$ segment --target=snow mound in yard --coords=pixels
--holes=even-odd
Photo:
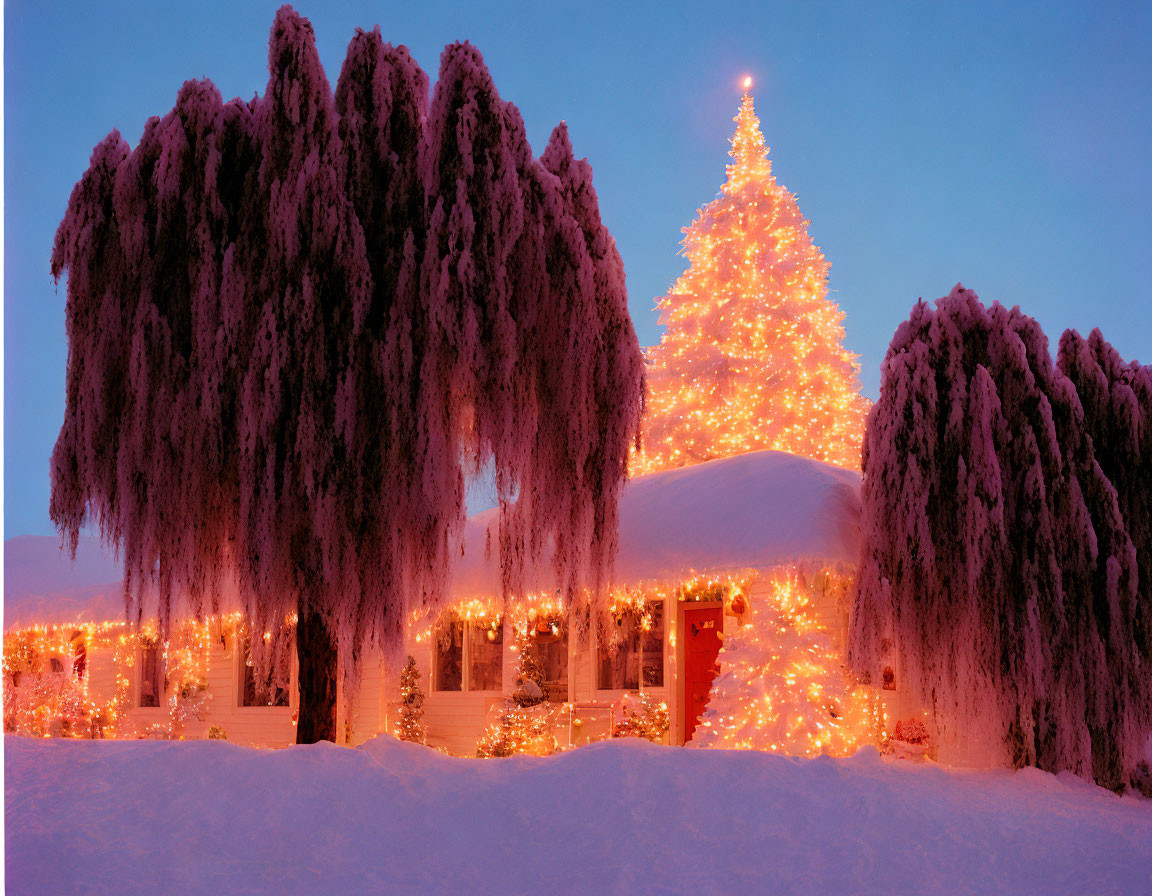
[[[452,758],[382,736],[355,750],[325,744],[267,752],[219,742],[78,742],[5,738],[7,882],[11,892],[328,893],[1010,893],[1148,893],[1152,884],[1152,801],[1114,795],[1091,785],[1038,772],[962,772],[881,762],[873,750],[848,760],[800,760],[761,754],[660,747],[637,741],[614,741],[546,759],[473,760]]]

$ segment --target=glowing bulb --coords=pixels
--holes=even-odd
[[[743,87],[746,91],[752,86],[752,80],[751,76],[746,76],[743,81]]]

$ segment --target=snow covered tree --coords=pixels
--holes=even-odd
[[[478,52],[467,43],[447,46],[430,108],[426,78],[404,49],[385,46],[376,31],[355,34],[334,96],[321,66],[310,23],[286,6],[277,11],[269,44],[269,81],[262,97],[225,104],[209,81],[186,83],[169,115],[151,120],[134,150],[114,132],[97,147],[57,232],[51,272],[68,278],[67,412],[53,456],[51,516],[73,547],[89,518],[124,556],[127,601],[137,620],[155,610],[165,632],[175,611],[197,614],[238,590],[254,631],[274,631],[294,620],[301,696],[298,741],[336,738],[336,669],[351,678],[370,639],[394,656],[411,610],[443,602],[454,536],[463,528],[466,473],[491,465],[497,472],[504,590],[517,590],[519,570],[551,544],[567,598],[601,583],[615,548],[616,502],[629,448],[639,426],[640,355],[611,238],[600,226],[589,178],[578,196],[532,156],[518,112],[497,93]],[[576,439],[574,463],[540,451]],[[264,639],[255,638],[251,658],[263,669],[272,661]]]
[[[541,158],[542,167],[555,178],[555,206],[546,212],[546,245],[561,262],[551,266],[550,301],[537,316],[537,375],[541,412],[567,425],[540,427],[535,451],[536,479],[549,484],[534,500],[533,531],[540,531],[557,515],[562,522],[556,530],[557,573],[565,593],[572,594],[579,585],[579,571],[591,562],[591,584],[597,590],[607,582],[605,560],[616,555],[618,525],[617,500],[626,475],[627,447],[639,437],[635,422],[643,412],[644,390],[643,360],[628,312],[624,268],[613,238],[602,222],[589,163],[574,157],[566,124],[557,125]],[[564,483],[580,483],[574,491]]]
[[[249,614],[265,630],[296,610],[299,616],[296,630],[300,691],[318,699],[301,700],[298,731],[303,742],[335,739],[337,635],[354,631],[353,614],[360,613],[361,570],[345,559],[356,554],[348,519],[361,497],[360,470],[346,458],[351,445],[345,363],[359,310],[371,300],[371,276],[360,222],[348,196],[334,100],[307,21],[283,9],[276,15],[269,46],[269,82],[255,112],[260,151],[257,177],[264,238],[262,263],[251,275],[247,310],[257,321],[242,387],[240,423],[240,478],[244,486],[240,547],[245,581],[251,581]]]
[[[895,335],[882,367],[881,398],[871,413],[863,452],[862,549],[849,646],[849,659],[865,675],[878,676],[886,666],[895,670],[899,683],[932,712],[946,742],[966,732],[999,744],[1016,763],[1074,772],[1117,788],[1141,759],[1152,716],[1143,647],[1134,625],[1139,617],[1135,552],[1112,485],[1099,465],[1074,384],[1054,367],[1046,339],[1034,319],[996,304],[986,309],[973,293],[958,286],[932,309],[920,301]]]
[[[661,322],[667,329],[660,343],[648,350],[648,401],[641,453],[632,459],[632,472],[647,473],[765,448],[781,450],[857,469],[868,401],[860,394],[856,358],[844,348],[843,312],[827,296],[827,261],[812,240],[794,195],[776,181],[750,93],[746,92],[736,122],[726,180],[719,194],[684,231],[683,251],[690,265],[660,302]]]
[[[701,747],[759,750],[793,756],[850,755],[861,745],[877,740],[882,728],[877,702],[850,681],[841,656],[815,617],[806,585],[799,570],[778,574],[769,584],[765,597],[752,602],[745,623],[726,636],[718,657],[721,673],[713,684],[709,700],[692,743]]]
[[[356,546],[360,567],[372,582],[389,583],[411,593],[421,591],[420,570],[437,569],[443,558],[436,553],[438,541],[412,540],[409,527],[417,519],[427,522],[438,496],[423,489],[423,475],[413,475],[414,464],[438,465],[429,477],[438,481],[451,475],[454,459],[448,454],[430,454],[419,424],[419,388],[413,388],[429,350],[430,313],[420,291],[419,272],[426,235],[425,193],[420,167],[428,99],[428,77],[404,48],[384,44],[378,29],[368,32],[358,31],[350,42],[335,93],[348,193],[362,228],[373,287],[368,302],[357,310],[354,335],[342,384],[349,401],[343,422],[352,436],[352,462],[360,477],[357,504],[350,509],[350,530],[360,533]],[[388,595],[377,594],[365,608],[366,623],[390,641],[400,638],[401,619]]]
[[[1094,445],[1094,454],[1102,470],[1116,490],[1119,509],[1136,550],[1138,569],[1138,615],[1132,624],[1146,656],[1152,656],[1152,368],[1135,362],[1125,363],[1097,328],[1085,339],[1073,330],[1066,331],[1060,339],[1056,365],[1072,382],[1084,412],[1085,425]]]

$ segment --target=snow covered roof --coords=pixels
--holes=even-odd
[[[701,573],[769,568],[794,561],[816,561],[836,564],[856,562],[859,547],[859,473],[791,454],[766,450],[640,477],[626,484],[620,503],[620,548],[615,567],[614,583],[624,585],[650,580],[674,581],[691,572]],[[454,572],[452,590],[456,598],[493,594],[499,590],[498,568],[494,557],[484,555],[489,526],[495,535],[496,511],[491,509],[472,518],[465,529],[463,554]],[[550,590],[549,575],[541,572],[526,584],[534,590]]]
[[[118,621],[125,618],[121,567],[96,538],[84,536],[80,539],[74,564],[57,536],[20,536],[4,541],[4,626],[5,630],[35,624]]]
[[[859,474],[820,462],[776,451],[762,451],[637,478],[626,485],[620,503],[620,548],[613,582],[623,585],[650,580],[675,581],[690,572],[704,573],[768,568],[794,561],[816,561],[836,564],[856,562],[859,533]],[[22,536],[5,541],[4,629],[34,624],[116,621],[125,618],[120,567],[95,538],[81,538],[75,565],[53,536]],[[495,509],[473,516],[465,527],[463,553],[453,573],[453,595],[460,598],[492,595],[499,592],[498,568],[494,558],[484,556],[488,528],[496,523]],[[534,590],[551,590],[548,573],[541,571],[527,583]]]

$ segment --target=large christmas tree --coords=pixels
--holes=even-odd
[[[649,400],[642,453],[633,458],[633,473],[646,473],[766,448],[782,450],[857,469],[868,401],[861,396],[855,357],[843,347],[843,313],[827,296],[827,262],[811,238],[793,194],[776,181],[750,93],[746,89],[736,123],[726,181],[720,193],[684,231],[683,252],[691,264],[660,303],[661,323],[668,328],[661,342],[648,351]]]

